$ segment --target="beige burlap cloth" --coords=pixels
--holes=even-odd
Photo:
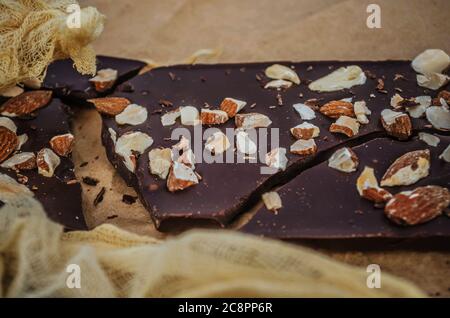
[[[308,249],[276,241],[258,238],[227,231],[191,231],[176,238],[162,241],[129,233],[110,225],[103,225],[92,231],[63,233],[63,228],[47,219],[41,206],[33,197],[32,192],[5,175],[0,175],[0,201],[5,203],[0,210],[0,297],[68,297],[72,296],[91,297],[289,297],[408,297],[423,296],[422,292],[411,284],[387,274],[381,275],[381,288],[372,289],[367,287],[368,274],[365,269],[348,266],[320,255]],[[76,266],[79,285],[71,283],[75,272],[67,271],[72,263]]]

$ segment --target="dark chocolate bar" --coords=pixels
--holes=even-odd
[[[269,80],[264,75],[265,69],[273,63],[179,66],[158,68],[131,80],[125,84],[134,88],[133,92],[117,89],[113,96],[124,97],[148,110],[148,119],[138,126],[118,125],[114,118],[104,115],[102,139],[110,160],[125,180],[135,188],[160,230],[171,230],[175,228],[216,224],[225,227],[237,216],[258,201],[262,193],[289,180],[301,171],[327,158],[336,149],[343,146],[356,146],[375,138],[388,136],[380,120],[382,110],[390,107],[391,97],[398,92],[405,97],[428,95],[434,98],[437,93],[417,86],[416,75],[409,61],[359,62],[331,62],[279,63],[293,67],[303,82],[284,90],[264,89]],[[194,137],[193,127],[181,125],[178,121],[174,126],[162,127],[161,115],[180,106],[191,105],[199,109],[206,107],[217,109],[226,96],[248,102],[246,107],[239,113],[257,112],[268,116],[273,123],[268,128],[279,128],[279,146],[287,149],[288,168],[273,175],[262,175],[260,168],[265,166],[265,162],[239,164],[197,163],[195,171],[201,175],[202,180],[195,186],[173,193],[167,191],[166,182],[149,173],[148,151],[160,147],[171,147],[177,142],[169,139],[174,128],[187,128]],[[289,130],[303,121],[292,105],[307,102],[322,105],[327,102],[351,97],[355,101],[364,100],[372,113],[368,124],[361,126],[358,134],[350,138],[344,135],[330,132],[329,127],[335,120],[316,112],[317,118],[309,121],[320,128],[320,136],[315,139],[318,149],[315,155],[306,158],[289,152],[289,148],[295,141]],[[326,75],[340,67],[357,64],[367,73],[366,84],[333,92],[316,93],[307,87],[310,82]],[[116,155],[110,129],[114,130],[118,137],[130,131],[141,131],[152,137],[155,143],[138,158],[136,173],[131,173],[125,166],[121,157]],[[431,127],[425,118],[412,119],[412,125],[415,132]],[[231,119],[224,124],[215,126],[223,131],[227,128],[235,128],[235,120]],[[272,150],[270,129],[267,136],[267,149]]]
[[[420,186],[435,185],[450,188],[450,164],[438,158],[450,142],[450,136],[435,135],[441,139],[438,147],[432,147],[415,137],[411,141],[405,142],[398,141],[388,138],[378,138],[352,148],[359,159],[359,167],[357,171],[350,173],[341,172],[328,166],[328,161],[320,163],[302,173],[277,191],[281,198],[283,207],[276,214],[267,210],[265,206],[261,208],[251,220],[241,230],[248,233],[283,239],[333,239],[382,238],[402,239],[420,237],[450,237],[450,218],[444,215],[440,216],[429,222],[414,226],[404,226],[396,225],[386,217],[382,207],[378,208],[373,202],[360,197],[356,186],[357,180],[365,166],[373,167],[377,180],[380,180],[391,164],[398,158],[408,152],[419,150],[429,149],[431,153],[431,166],[429,176],[410,186],[385,187],[393,194],[414,189]]]
[[[81,196],[81,187],[74,174],[74,165],[70,157],[60,156],[60,163],[52,177],[45,177],[37,172],[37,168],[30,170],[21,170],[17,171],[13,169],[0,168],[0,173],[6,174],[23,183],[33,191],[36,199],[41,202],[50,219],[58,223],[62,224],[65,228],[73,230],[83,230],[87,229],[82,209]],[[48,105],[29,115],[22,118],[17,117],[11,118],[17,128],[17,135],[27,134],[28,140],[20,147],[20,152],[31,152],[35,154],[44,148],[51,148],[49,142],[53,137],[66,134],[70,132],[70,127],[69,123],[70,115],[70,109],[57,98],[53,98]],[[7,100],[3,98],[0,101],[0,106]]]
[[[97,71],[104,69],[112,69],[117,71],[117,79],[111,88],[103,92],[96,91],[94,85],[89,80],[94,76],[88,75],[81,75],[75,68],[72,60],[68,59],[60,60],[56,61],[49,65],[46,76],[42,85],[42,89],[49,89],[54,91],[55,96],[68,99],[77,102],[83,102],[89,99],[99,97],[111,92],[116,86],[137,75],[140,70],[146,65],[146,63],[135,60],[103,56],[97,56]]]

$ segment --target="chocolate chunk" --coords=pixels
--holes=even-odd
[[[129,185],[134,187],[160,230],[171,230],[174,226],[212,224],[226,226],[238,215],[257,201],[262,193],[281,183],[286,182],[307,165],[322,159],[327,152],[334,147],[344,144],[351,146],[387,134],[380,123],[380,114],[383,109],[390,107],[390,98],[396,93],[393,81],[385,81],[383,89],[389,93],[370,98],[375,86],[368,80],[366,84],[335,92],[320,93],[311,91],[304,85],[294,85],[282,92],[283,107],[270,108],[277,96],[277,91],[264,89],[255,78],[258,74],[264,74],[265,69],[273,63],[245,64],[245,72],[241,72],[243,64],[179,66],[156,68],[128,82],[135,88],[135,93],[115,92],[114,96],[126,97],[133,103],[145,106],[150,114],[159,109],[159,100],[164,99],[169,100],[175,107],[193,105],[200,110],[205,103],[218,107],[225,97],[231,97],[248,102],[242,113],[256,112],[268,116],[272,122],[269,128],[279,128],[279,146],[286,148],[289,162],[287,170],[273,175],[261,174],[261,168],[266,166],[263,158],[256,163],[223,164],[202,162],[196,164],[196,170],[204,179],[196,185],[171,194],[166,187],[166,180],[162,180],[149,173],[148,153],[151,149],[171,147],[178,141],[166,140],[176,128],[187,128],[193,138],[197,138],[191,126],[182,126],[178,119],[175,125],[163,127],[159,115],[150,116],[144,124],[137,126],[119,126],[113,118],[103,117],[102,139],[109,159]],[[289,130],[303,122],[292,105],[309,100],[319,100],[323,103],[353,96],[353,101],[365,100],[372,113],[369,117],[369,123],[361,126],[357,135],[351,138],[330,132],[329,127],[335,120],[316,112],[317,117],[309,122],[320,128],[320,137],[315,139],[318,150],[313,160],[307,160],[303,157],[290,153],[289,148],[295,141]],[[415,73],[408,61],[388,61],[384,62],[328,62],[282,63],[288,66],[293,65],[299,73],[312,65],[312,70],[302,75],[308,77],[303,83],[317,79],[342,66],[357,64],[364,70],[376,74],[384,78],[394,78],[395,74],[402,73],[408,78],[415,78]],[[114,145],[109,129],[115,130],[118,137],[131,130],[143,131],[154,139],[153,145],[137,158],[137,168],[134,174],[126,168],[121,157],[116,154]],[[424,94],[414,81],[399,81],[394,84],[403,90],[406,96],[417,96]],[[412,123],[415,130],[424,129],[428,123],[424,118],[413,119]],[[277,132],[268,129],[267,141],[259,141],[268,150],[272,149],[271,136]],[[223,131],[227,128],[235,129],[235,124],[232,119],[217,127]],[[197,80],[202,77],[208,78],[207,82],[201,83]],[[150,87],[152,92],[143,95]],[[249,105],[255,105],[251,110]]]
[[[27,170],[23,170],[17,175],[15,171],[8,169],[0,168],[0,173],[4,173],[16,179],[23,181],[27,181],[26,185],[34,191],[35,197],[43,206],[50,219],[65,226],[67,229],[76,230],[83,230],[87,228],[82,210],[81,201],[81,185],[77,182],[72,181],[77,179],[74,174],[74,166],[70,157],[60,157],[61,163],[57,168],[53,177],[45,177],[38,173],[37,169]],[[53,97],[53,100],[46,106],[37,111],[35,117],[30,119],[15,118],[11,118],[17,127],[17,135],[27,134],[28,139],[22,146],[20,151],[37,153],[43,148],[48,148],[50,139],[55,136],[68,133],[70,130],[69,122],[70,116],[67,111],[68,107],[62,103],[59,99]],[[5,99],[0,99],[0,103],[5,101]]]

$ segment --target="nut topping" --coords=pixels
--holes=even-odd
[[[334,169],[344,172],[348,173],[356,171],[359,163],[359,159],[352,149],[347,147],[345,147],[338,150],[329,158],[328,162],[328,166]]]
[[[427,186],[423,187],[419,187],[412,191],[407,191],[398,193],[389,201],[385,207],[385,213],[388,218],[394,222],[401,225],[415,225],[427,222],[442,214],[443,210],[449,206],[450,202],[450,191],[446,188],[435,186]]]
[[[13,121],[10,118],[6,117],[0,117],[0,127],[4,127],[15,133],[17,132],[17,127]]]
[[[420,150],[409,152],[403,155],[396,160],[394,162],[388,169],[381,180],[381,186],[387,186],[391,187],[393,186],[410,185],[415,183],[421,179],[426,177],[429,175],[430,163],[430,152],[427,148],[426,150]]]
[[[123,112],[126,107],[132,103],[126,98],[118,97],[105,97],[103,98],[99,98],[91,99],[87,100],[94,105],[99,113],[111,116],[115,116]]]
[[[192,106],[183,106],[181,107],[180,108],[180,113],[181,121],[182,125],[190,126],[194,126],[200,124],[199,114],[198,109]]]
[[[118,138],[116,142],[115,149],[116,154],[122,157],[124,164],[129,171],[134,172],[136,167],[136,155],[141,154],[148,148],[153,144],[153,139],[145,133],[139,132],[128,132]]]
[[[268,116],[258,113],[247,113],[245,114],[237,114],[235,117],[235,123],[237,128],[247,129],[260,128],[264,128],[270,126],[272,122]]]
[[[67,156],[72,152],[74,137],[72,134],[68,133],[67,134],[55,136],[50,140],[50,145],[53,151],[60,156],[66,157]]]
[[[201,121],[203,125],[216,125],[225,123],[229,119],[228,115],[225,111],[221,110],[215,110],[203,109],[202,108],[200,118],[201,116]]]
[[[417,135],[419,136],[419,140],[423,141],[428,145],[433,147],[437,147],[440,142],[440,138],[437,137],[437,136],[427,133],[421,132]]]
[[[0,163],[2,162],[10,156],[17,148],[19,142],[18,139],[17,135],[12,131],[5,127],[1,126],[0,127]]]
[[[273,191],[272,192],[268,192],[263,194],[262,196],[263,204],[264,202],[266,208],[270,211],[277,213],[278,210],[282,208],[282,202],[280,197],[278,193]]]
[[[378,204],[386,202],[392,198],[392,194],[386,190],[379,187],[378,182],[374,174],[374,169],[366,166],[361,174],[357,180],[357,189],[360,196],[368,200]]]
[[[324,92],[338,91],[344,89],[348,89],[352,87],[358,85],[362,85],[366,83],[367,78],[365,74],[360,67],[355,65],[353,65],[346,67],[342,67],[323,77],[309,84],[309,89],[313,91]]]
[[[199,183],[198,178],[193,169],[181,163],[174,162],[170,170],[169,175],[167,179],[167,187],[170,192],[174,192],[182,190]]]
[[[14,155],[10,158],[3,162],[0,166],[0,167],[8,169],[27,170],[31,170],[35,168],[36,168],[36,157],[34,153],[28,152],[23,152]]]
[[[293,144],[292,144],[290,148],[290,152],[298,155],[305,156],[312,155],[316,153],[317,151],[317,146],[314,140],[314,139],[305,140],[302,139],[298,140]]]
[[[231,145],[230,144],[228,137],[223,133],[219,131],[208,137],[205,145],[205,149],[212,153],[214,155],[222,154],[224,152],[229,149]]]
[[[119,114],[115,116],[115,118],[116,122],[120,125],[139,125],[145,122],[147,119],[148,114],[147,109],[139,105],[135,104],[130,104]]]
[[[56,169],[58,167],[60,163],[60,159],[51,149],[47,148],[43,148],[38,152],[36,160],[37,165],[38,169],[38,173],[45,177],[51,177],[53,176]]]
[[[285,80],[289,81],[298,85],[301,82],[296,72],[292,69],[286,66],[284,66],[279,64],[275,64],[273,65],[268,67],[265,71],[265,75],[269,78],[277,80]]]
[[[284,148],[276,148],[267,153],[265,157],[265,161],[266,165],[272,168],[279,170],[285,170],[288,162],[288,160],[286,156],[286,149]]]
[[[450,58],[443,50],[437,49],[427,49],[416,57],[412,62],[412,66],[414,70],[418,73],[424,74],[435,73],[440,73],[446,69],[450,64]]]
[[[118,71],[110,68],[106,69],[102,69],[98,71],[96,76],[89,80],[89,81],[93,83],[96,91],[101,93],[107,91],[113,87],[118,77]]]
[[[297,139],[310,139],[318,137],[320,133],[320,129],[316,126],[307,122],[305,122],[301,124],[294,127],[290,129],[291,134]]]
[[[293,85],[292,82],[286,81],[287,80],[283,80],[279,79],[281,80],[274,80],[267,83],[264,87],[266,89],[285,89],[289,88]]]
[[[171,149],[167,148],[161,149],[152,149],[149,153],[149,168],[151,173],[157,176],[162,179],[166,179],[170,169],[172,162],[171,158],[172,154]]]
[[[249,136],[249,134],[245,131],[238,131],[236,135],[236,144],[237,148],[240,153],[245,154],[251,155],[256,153],[257,151],[257,147],[256,145]]]
[[[429,73],[431,74],[417,75],[417,82],[419,86],[434,90],[436,90],[442,87],[447,84],[450,80],[450,77],[444,74],[434,73]]]
[[[439,159],[441,159],[449,163],[450,163],[450,144],[443,152],[439,157]]]
[[[384,109],[381,113],[381,121],[384,128],[388,134],[402,140],[408,139],[412,133],[412,124],[410,119],[408,115],[400,112],[396,112],[389,109]]]
[[[368,124],[369,122],[368,115],[371,115],[371,112],[367,106],[365,101],[358,101],[354,103],[354,112],[356,116],[357,120],[360,124]]]
[[[171,126],[175,124],[177,119],[181,116],[181,113],[179,108],[168,112],[161,116],[161,122],[164,127],[167,126]]]
[[[320,107],[320,112],[328,117],[336,119],[342,116],[355,117],[354,108],[352,103],[340,100],[336,101],[331,101]]]
[[[311,120],[315,118],[316,118],[316,116],[314,110],[310,107],[304,104],[299,103],[293,105],[294,109],[298,112],[302,120]]]
[[[47,105],[51,101],[52,95],[51,91],[38,90],[26,92],[10,99],[0,106],[0,114],[9,117],[18,117],[28,115],[41,108]]]
[[[24,91],[24,89],[19,86],[13,86],[8,88],[0,90],[0,96],[5,97],[12,98],[10,97],[15,97],[23,93]]]
[[[446,107],[442,106],[430,106],[426,111],[426,117],[428,121],[432,124],[435,129],[446,131],[450,130],[450,112]]]
[[[364,198],[377,204],[384,203],[388,202],[393,196],[390,192],[384,189],[379,187],[375,188],[369,188],[371,187],[363,189],[362,196]]]
[[[245,101],[241,101],[233,98],[225,98],[222,102],[220,106],[221,110],[226,112],[227,113],[229,118],[232,118],[245,107],[247,103]]]
[[[340,116],[337,121],[330,126],[330,132],[335,133],[340,133],[345,135],[349,137],[353,137],[357,135],[359,132],[360,123],[355,119],[351,117],[345,116]]]

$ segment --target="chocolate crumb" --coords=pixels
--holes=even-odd
[[[384,82],[380,77],[377,81],[378,85],[377,83],[376,89],[379,91],[380,91],[384,90],[385,84]]]
[[[364,72],[368,78],[372,79],[376,79],[377,76],[369,70],[368,70],[364,71]]]
[[[81,163],[79,167],[81,168],[87,166],[88,164],[88,162],[84,162],[82,163]]]
[[[105,186],[104,188],[103,186],[102,188],[98,194],[97,195],[94,201],[94,205],[95,207],[100,203],[103,201],[106,190]]]
[[[90,186],[96,186],[99,182],[99,180],[88,176],[82,178],[83,183]]]
[[[173,105],[173,103],[167,100],[161,99],[160,99],[158,103],[163,107],[172,107]]]
[[[109,220],[113,219],[118,218],[118,215],[114,214],[116,215],[113,215],[107,216],[108,221]]]
[[[124,194],[122,198],[122,202],[123,202],[130,205],[135,203],[137,199],[137,197],[135,196],[128,195]]]
[[[168,75],[171,80],[174,81],[176,80],[176,75],[174,73],[170,72],[169,71]]]

